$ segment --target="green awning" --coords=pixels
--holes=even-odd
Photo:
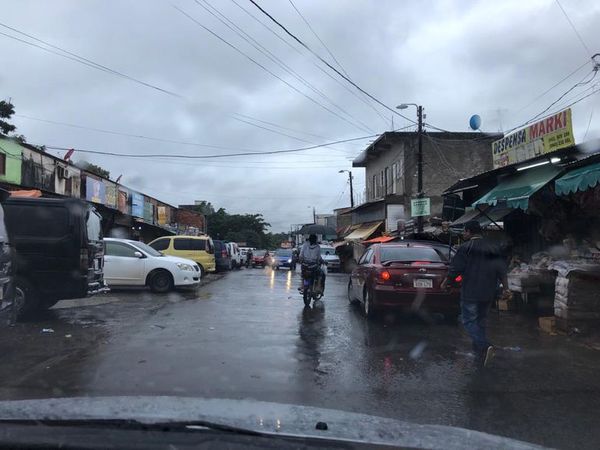
[[[547,184],[558,175],[561,169],[550,164],[532,168],[522,171],[518,171],[508,176],[498,183],[498,185],[485,195],[473,203],[473,206],[480,204],[496,205],[500,202],[511,208],[519,208],[526,211],[529,205],[529,198],[536,192]]]
[[[600,163],[596,163],[578,168],[568,172],[555,181],[555,189],[557,195],[567,195],[579,191],[583,191],[595,187],[600,181]]]

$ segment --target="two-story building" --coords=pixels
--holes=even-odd
[[[417,197],[417,176],[418,136],[417,132],[385,132],[367,147],[353,162],[353,167],[365,168],[366,194],[366,201],[352,210],[352,224],[356,229],[347,237],[353,240],[361,240],[379,232],[394,232],[398,230],[398,224],[411,218],[410,200]],[[491,143],[500,138],[502,134],[491,134],[468,132],[428,132],[422,136],[423,166],[423,184],[424,196],[431,199],[431,216],[441,216],[443,203],[442,192],[456,181],[492,169],[492,156]]]

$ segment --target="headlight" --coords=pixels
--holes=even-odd
[[[194,270],[192,266],[188,264],[182,263],[178,263],[176,264],[179,269],[185,271],[192,271]]]
[[[292,259],[290,259],[292,258],[288,259],[287,263],[288,261],[288,263],[292,263]]]

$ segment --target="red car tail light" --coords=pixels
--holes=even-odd
[[[462,275],[457,275],[459,276],[455,277],[454,281],[458,283],[460,283],[464,280],[463,279]]]
[[[411,263],[413,264],[412,265],[418,266],[423,265],[427,265],[431,263],[432,262],[426,261],[415,261]]]
[[[381,272],[380,272],[378,277],[380,282],[386,282],[390,281],[391,277],[391,273],[389,271],[385,270]]]

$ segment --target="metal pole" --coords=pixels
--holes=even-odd
[[[418,192],[417,195],[419,198],[423,197],[423,160],[422,137],[423,133],[422,114],[422,106],[417,106],[418,124],[418,154],[417,165],[418,169],[417,178],[417,188]],[[423,233],[423,216],[418,216],[417,221],[417,229],[418,233]]]
[[[349,175],[350,191],[351,207],[354,208],[354,204],[353,185],[353,176],[351,171],[349,171]]]

